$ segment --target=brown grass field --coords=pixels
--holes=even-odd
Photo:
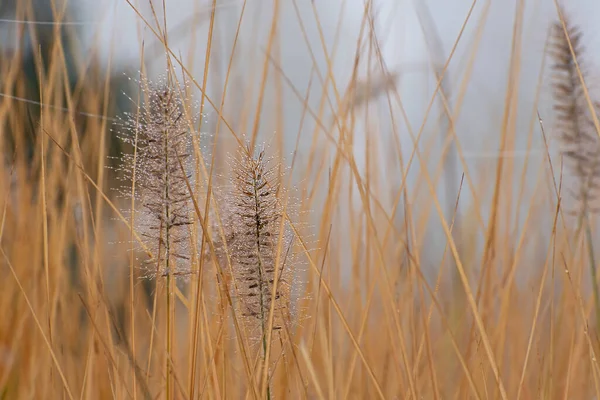
[[[536,97],[549,96],[555,107],[545,115],[518,105],[523,9],[516,6],[507,83],[499,126],[488,127],[499,152],[511,152],[518,134],[544,142],[543,156],[521,159],[498,157],[479,170],[468,168],[454,122],[461,113],[461,95],[470,81],[469,63],[477,57],[476,50],[465,56],[464,74],[450,103],[444,76],[452,53],[434,68],[436,87],[423,122],[408,124],[395,77],[381,62],[377,38],[372,32],[373,5],[367,0],[355,57],[371,62],[373,72],[352,74],[349,84],[339,82],[329,67],[335,52],[322,43],[327,66],[310,71],[318,107],[308,103],[309,92],[296,89],[278,62],[278,26],[285,23],[274,11],[264,53],[257,52],[253,83],[234,78],[234,57],[220,52],[220,64],[228,66],[218,98],[203,94],[210,83],[215,12],[206,13],[207,35],[194,38],[206,42],[207,53],[195,56],[205,72],[197,77],[170,46],[160,14],[161,2],[156,0],[150,17],[139,12],[138,21],[165,56],[171,93],[183,104],[174,119],[159,105],[145,116],[154,122],[139,123],[155,90],[120,77],[122,72],[97,68],[95,55],[76,60],[77,78],[72,78],[67,53],[78,46],[76,37],[46,41],[31,26],[33,70],[25,69],[19,50],[1,59],[0,151],[0,399],[322,399],[600,399],[600,304],[596,275],[598,233],[595,223],[600,154],[599,98],[590,84],[594,68],[586,62],[577,23],[558,11],[538,80]],[[300,126],[285,134],[282,93],[284,86],[303,105]],[[130,117],[123,117],[115,100],[124,90],[131,99]],[[272,169],[268,175],[256,153],[264,141]],[[19,1],[17,15],[24,21],[32,10],[28,1]],[[445,139],[441,158],[431,167],[433,145]],[[516,127],[517,112],[531,121],[526,132]],[[562,157],[550,157],[550,147],[562,144]],[[407,184],[408,170],[418,171],[413,184]],[[320,30],[316,12],[308,29]],[[118,131],[122,119],[130,124],[128,132]],[[189,109],[209,117],[193,119]],[[115,133],[132,134],[122,143]],[[457,198],[439,199],[442,190]],[[134,69],[146,73],[143,60]]]

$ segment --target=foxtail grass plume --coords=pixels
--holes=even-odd
[[[283,237],[279,234],[283,215],[283,211],[277,196],[281,191],[278,165],[270,165],[264,150],[260,151],[257,156],[253,156],[249,148],[240,148],[237,159],[233,162],[232,191],[229,201],[230,205],[229,232],[231,254],[238,308],[251,330],[258,330],[263,340],[270,310],[276,270],[278,274],[278,280],[274,298],[274,330],[282,329],[284,323],[290,323],[290,287],[293,276],[293,266],[288,256],[291,243],[290,236],[285,229]],[[279,245],[281,247],[279,261],[276,260]]]
[[[127,135],[121,138],[135,147],[137,152],[123,155],[123,179],[127,182],[120,191],[129,198],[132,193],[131,182],[135,182],[134,195],[136,203],[134,228],[141,237],[145,245],[153,253],[153,259],[145,262],[145,276],[150,278],[169,275],[188,277],[191,273],[190,230],[193,223],[193,212],[192,201],[186,180],[191,181],[191,170],[190,147],[193,123],[184,111],[184,104],[177,88],[171,83],[161,81],[157,84],[142,82],[142,87],[148,98],[137,114],[130,114],[124,121]]]
[[[552,72],[552,84],[554,100],[555,125],[568,174],[576,178],[569,190],[577,203],[577,215],[593,210],[593,203],[597,200],[600,187],[600,142],[581,81],[575,60],[588,88],[596,113],[599,105],[594,101],[590,85],[589,72],[586,65],[581,31],[564,18],[566,29],[573,51],[572,53],[561,21],[554,23],[550,51],[553,61]]]

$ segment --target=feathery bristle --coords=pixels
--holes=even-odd
[[[276,268],[280,269],[278,283],[275,293],[275,317],[273,329],[280,329],[289,311],[289,285],[290,265],[286,265],[285,252],[289,244],[286,237],[280,238],[279,235],[282,212],[277,197],[280,186],[276,168],[269,168],[264,150],[255,157],[251,156],[249,149],[239,151],[239,158],[234,165],[233,190],[231,201],[232,256],[240,313],[251,323],[265,323],[270,310]],[[277,247],[281,245],[283,249],[279,265],[275,266]]]
[[[140,234],[146,245],[154,255],[154,259],[147,261],[147,277],[163,276],[170,274],[177,276],[189,276],[191,272],[191,257],[189,249],[190,227],[193,223],[191,197],[186,182],[192,178],[186,175],[191,167],[189,157],[191,136],[189,119],[184,116],[183,102],[173,85],[165,84],[153,85],[147,84],[148,100],[141,109],[139,115],[130,115],[124,123],[129,134],[123,140],[137,147],[137,154],[124,154],[124,177],[128,182],[122,191],[126,195],[131,196],[131,181],[135,180],[135,200],[139,203],[135,213],[135,228]],[[135,132],[138,136],[135,144]]]
[[[565,162],[568,169],[576,178],[575,187],[570,189],[575,200],[579,203],[578,210],[590,210],[591,204],[598,196],[600,172],[600,143],[583,89],[575,61],[576,59],[583,77],[587,81],[587,72],[583,56],[582,35],[578,28],[573,26],[564,18],[566,29],[573,51],[573,55],[561,22],[556,22],[553,27],[552,42],[550,52],[554,61],[552,82],[554,101],[555,123]]]

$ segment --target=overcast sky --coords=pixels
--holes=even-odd
[[[483,35],[477,51],[460,121],[470,121],[459,134],[469,136],[469,152],[483,151],[489,138],[483,131],[500,124],[507,80],[516,0],[489,1],[478,0],[460,41],[448,71],[450,90],[456,93],[474,46],[478,25],[483,24]],[[434,61],[443,63],[453,47],[472,4],[470,0],[395,0],[374,0],[376,30],[388,70],[402,73],[399,83],[403,96],[410,94],[411,100],[407,104],[412,124],[420,126],[424,110],[434,90],[434,82],[429,66],[430,58],[415,4],[425,4],[442,43],[442,50],[433,53]],[[108,0],[98,1],[82,0],[89,10],[86,18],[97,22],[91,30],[100,35],[104,53],[113,52],[115,62],[139,64],[140,36],[144,39],[148,54],[159,53],[154,57],[146,57],[159,71],[165,67],[154,38],[125,0]],[[170,46],[180,52],[188,64],[194,59],[194,75],[201,78],[211,0],[172,0],[166,2],[167,24],[170,30]],[[342,0],[316,1],[320,23],[326,43],[331,49],[338,23],[342,19],[340,39],[333,66],[338,85],[342,91],[352,72],[355,50],[363,12],[363,0],[347,0],[342,16]],[[556,15],[554,0],[524,0],[525,10],[521,67],[521,88],[519,97],[524,106],[533,102],[548,24]],[[312,61],[291,0],[281,0],[280,30],[282,39],[281,56],[283,70],[301,92],[308,86]],[[245,74],[259,78],[271,20],[272,0],[248,0],[237,52],[239,58],[250,70]],[[218,6],[214,54],[217,61],[211,70],[212,75],[224,74],[242,2],[238,0],[218,0]],[[566,11],[583,29],[590,62],[596,62],[593,56],[600,53],[592,50],[600,45],[596,20],[600,13],[600,2],[592,0],[567,1]],[[296,0],[312,49],[322,73],[326,73],[326,64],[310,0]],[[286,107],[286,118],[292,126],[297,122],[294,117],[301,109],[301,103],[294,104],[293,95]],[[143,14],[152,21],[149,4],[146,0],[135,0]],[[523,111],[519,120],[527,126],[530,115]],[[162,20],[162,3],[155,0],[155,6]],[[195,42],[194,51],[190,52],[190,47]]]

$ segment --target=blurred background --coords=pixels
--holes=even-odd
[[[505,232],[516,236],[534,204],[543,204],[552,190],[548,181],[539,185],[539,172],[550,173],[541,127],[546,126],[550,154],[558,164],[558,149],[553,140],[552,102],[545,48],[551,23],[557,20],[557,3],[585,34],[586,61],[592,70],[600,60],[595,48],[600,46],[595,20],[600,4],[591,0],[569,1],[567,5],[549,0],[521,0],[497,2],[482,0],[375,1],[341,0],[316,1],[292,0],[274,3],[264,0],[220,0],[216,2],[209,64],[205,63],[213,4],[209,0],[146,1],[136,0],[6,0],[0,7],[0,68],[3,78],[0,94],[12,117],[5,120],[3,151],[8,166],[13,150],[33,160],[37,124],[40,116],[40,77],[55,77],[55,87],[47,88],[52,97],[44,100],[46,111],[76,124],[82,147],[102,148],[84,159],[91,176],[98,173],[99,157],[111,166],[122,148],[113,122],[134,106],[140,70],[153,78],[168,71],[164,45],[156,34],[165,31],[170,49],[179,60],[174,67],[181,80],[202,84],[206,66],[206,95],[214,104],[203,107],[206,122],[202,128],[207,137],[215,132],[218,119],[217,106],[223,102],[223,116],[237,133],[252,132],[258,100],[263,95],[259,129],[261,139],[282,149],[288,166],[295,149],[299,165],[321,157],[331,167],[332,138],[312,133],[333,126],[343,109],[340,99],[355,89],[354,100],[348,101],[352,112],[352,152],[362,175],[370,174],[383,189],[378,205],[392,216],[405,173],[410,198],[402,201],[421,206],[417,220],[425,222],[419,239],[432,244],[422,255],[433,272],[444,254],[446,239],[422,176],[424,167],[436,180],[434,184],[446,221],[451,221],[456,213],[455,239],[458,246],[483,249],[498,176],[513,189],[502,191],[510,220]],[[312,211],[312,223],[318,226],[326,191],[318,193]],[[552,217],[533,217],[540,230],[540,239],[551,232]],[[338,206],[348,210],[359,197],[356,190],[350,200],[340,198]],[[298,183],[318,176],[314,164],[307,175],[298,176]],[[399,227],[404,223],[402,207],[394,214]],[[197,86],[189,85],[197,101],[202,98]],[[229,74],[227,99],[223,99],[223,87]],[[459,196],[462,173],[468,177]],[[346,232],[344,219],[339,221],[342,235]],[[420,155],[413,152],[417,135]],[[443,72],[439,93],[435,87]],[[361,95],[359,85],[370,88]],[[272,29],[277,36],[270,42]]]
[[[540,113],[550,134],[552,120],[548,65],[543,63],[549,24],[557,18],[556,2],[549,0],[495,2],[482,0],[375,1],[335,0],[320,2],[293,0],[280,2],[276,9],[271,2],[260,0],[219,0],[216,4],[212,47],[207,80],[207,94],[217,105],[221,103],[224,82],[229,70],[231,77],[223,114],[236,131],[249,132],[253,126],[256,105],[266,63],[265,103],[272,106],[261,108],[261,133],[267,140],[282,135],[288,160],[294,148],[299,127],[298,157],[306,160],[314,143],[310,134],[319,126],[314,118],[303,118],[303,98],[308,94],[307,108],[318,111],[325,92],[329,103],[320,110],[324,123],[334,123],[335,95],[347,91],[353,82],[378,82],[383,89],[369,95],[368,103],[356,105],[353,151],[359,168],[366,170],[366,142],[379,153],[370,166],[392,188],[402,185],[397,169],[399,157],[389,146],[397,140],[405,163],[411,157],[415,136],[422,132],[419,142],[424,162],[414,161],[408,169],[408,186],[428,204],[429,192],[418,183],[422,167],[441,174],[436,188],[447,219],[451,218],[463,172],[468,170],[473,189],[461,193],[458,214],[472,206],[474,189],[481,197],[479,209],[482,218],[489,218],[489,200],[495,186],[478,183],[494,175],[499,157],[509,158],[512,166],[505,173],[516,179],[525,176],[522,190],[514,189],[514,201],[531,198],[539,166],[546,153],[536,113]],[[127,78],[136,77],[142,68],[152,77],[167,71],[164,46],[149,27],[166,27],[169,45],[198,83],[202,81],[212,7],[209,0],[145,1],[38,0],[23,2],[15,1],[2,2],[0,26],[0,45],[5,66],[16,57],[21,58],[23,79],[5,81],[3,95],[16,95],[34,101],[39,101],[35,60],[41,58],[48,65],[53,41],[59,36],[64,44],[69,84],[81,93],[76,100],[85,108],[85,91],[99,89],[107,76],[110,88],[102,88],[112,117],[131,106],[132,86]],[[600,60],[594,50],[600,43],[595,24],[600,5],[592,0],[578,0],[563,4],[565,11],[585,33],[586,60],[593,64]],[[271,59],[265,56],[274,13],[278,13],[277,39],[271,45]],[[430,218],[428,234],[443,248],[437,218]],[[207,132],[215,130],[216,110],[207,105]],[[512,130],[507,143],[501,144],[501,131],[506,125]],[[435,95],[437,79],[448,63],[440,88],[444,95]],[[399,99],[388,106],[389,92],[397,91]],[[365,52],[367,39],[377,43],[377,49]],[[507,117],[505,103],[509,96],[514,106]],[[392,196],[381,200],[388,210],[393,206]],[[450,131],[454,131],[463,155],[459,154]],[[39,109],[22,101],[32,116]],[[331,145],[321,136],[317,148]],[[119,145],[108,132],[106,140],[114,146]],[[453,128],[448,125],[447,111],[453,114]],[[366,107],[376,127],[368,125]],[[81,124],[89,123],[90,118],[78,115]],[[517,214],[520,225],[527,212]],[[518,63],[517,73],[511,71],[512,63]],[[91,70],[99,79],[87,79]],[[323,81],[330,72],[334,82]],[[551,154],[556,156],[556,148],[550,143]],[[364,34],[367,24],[372,33]],[[370,19],[365,22],[365,9]]]

